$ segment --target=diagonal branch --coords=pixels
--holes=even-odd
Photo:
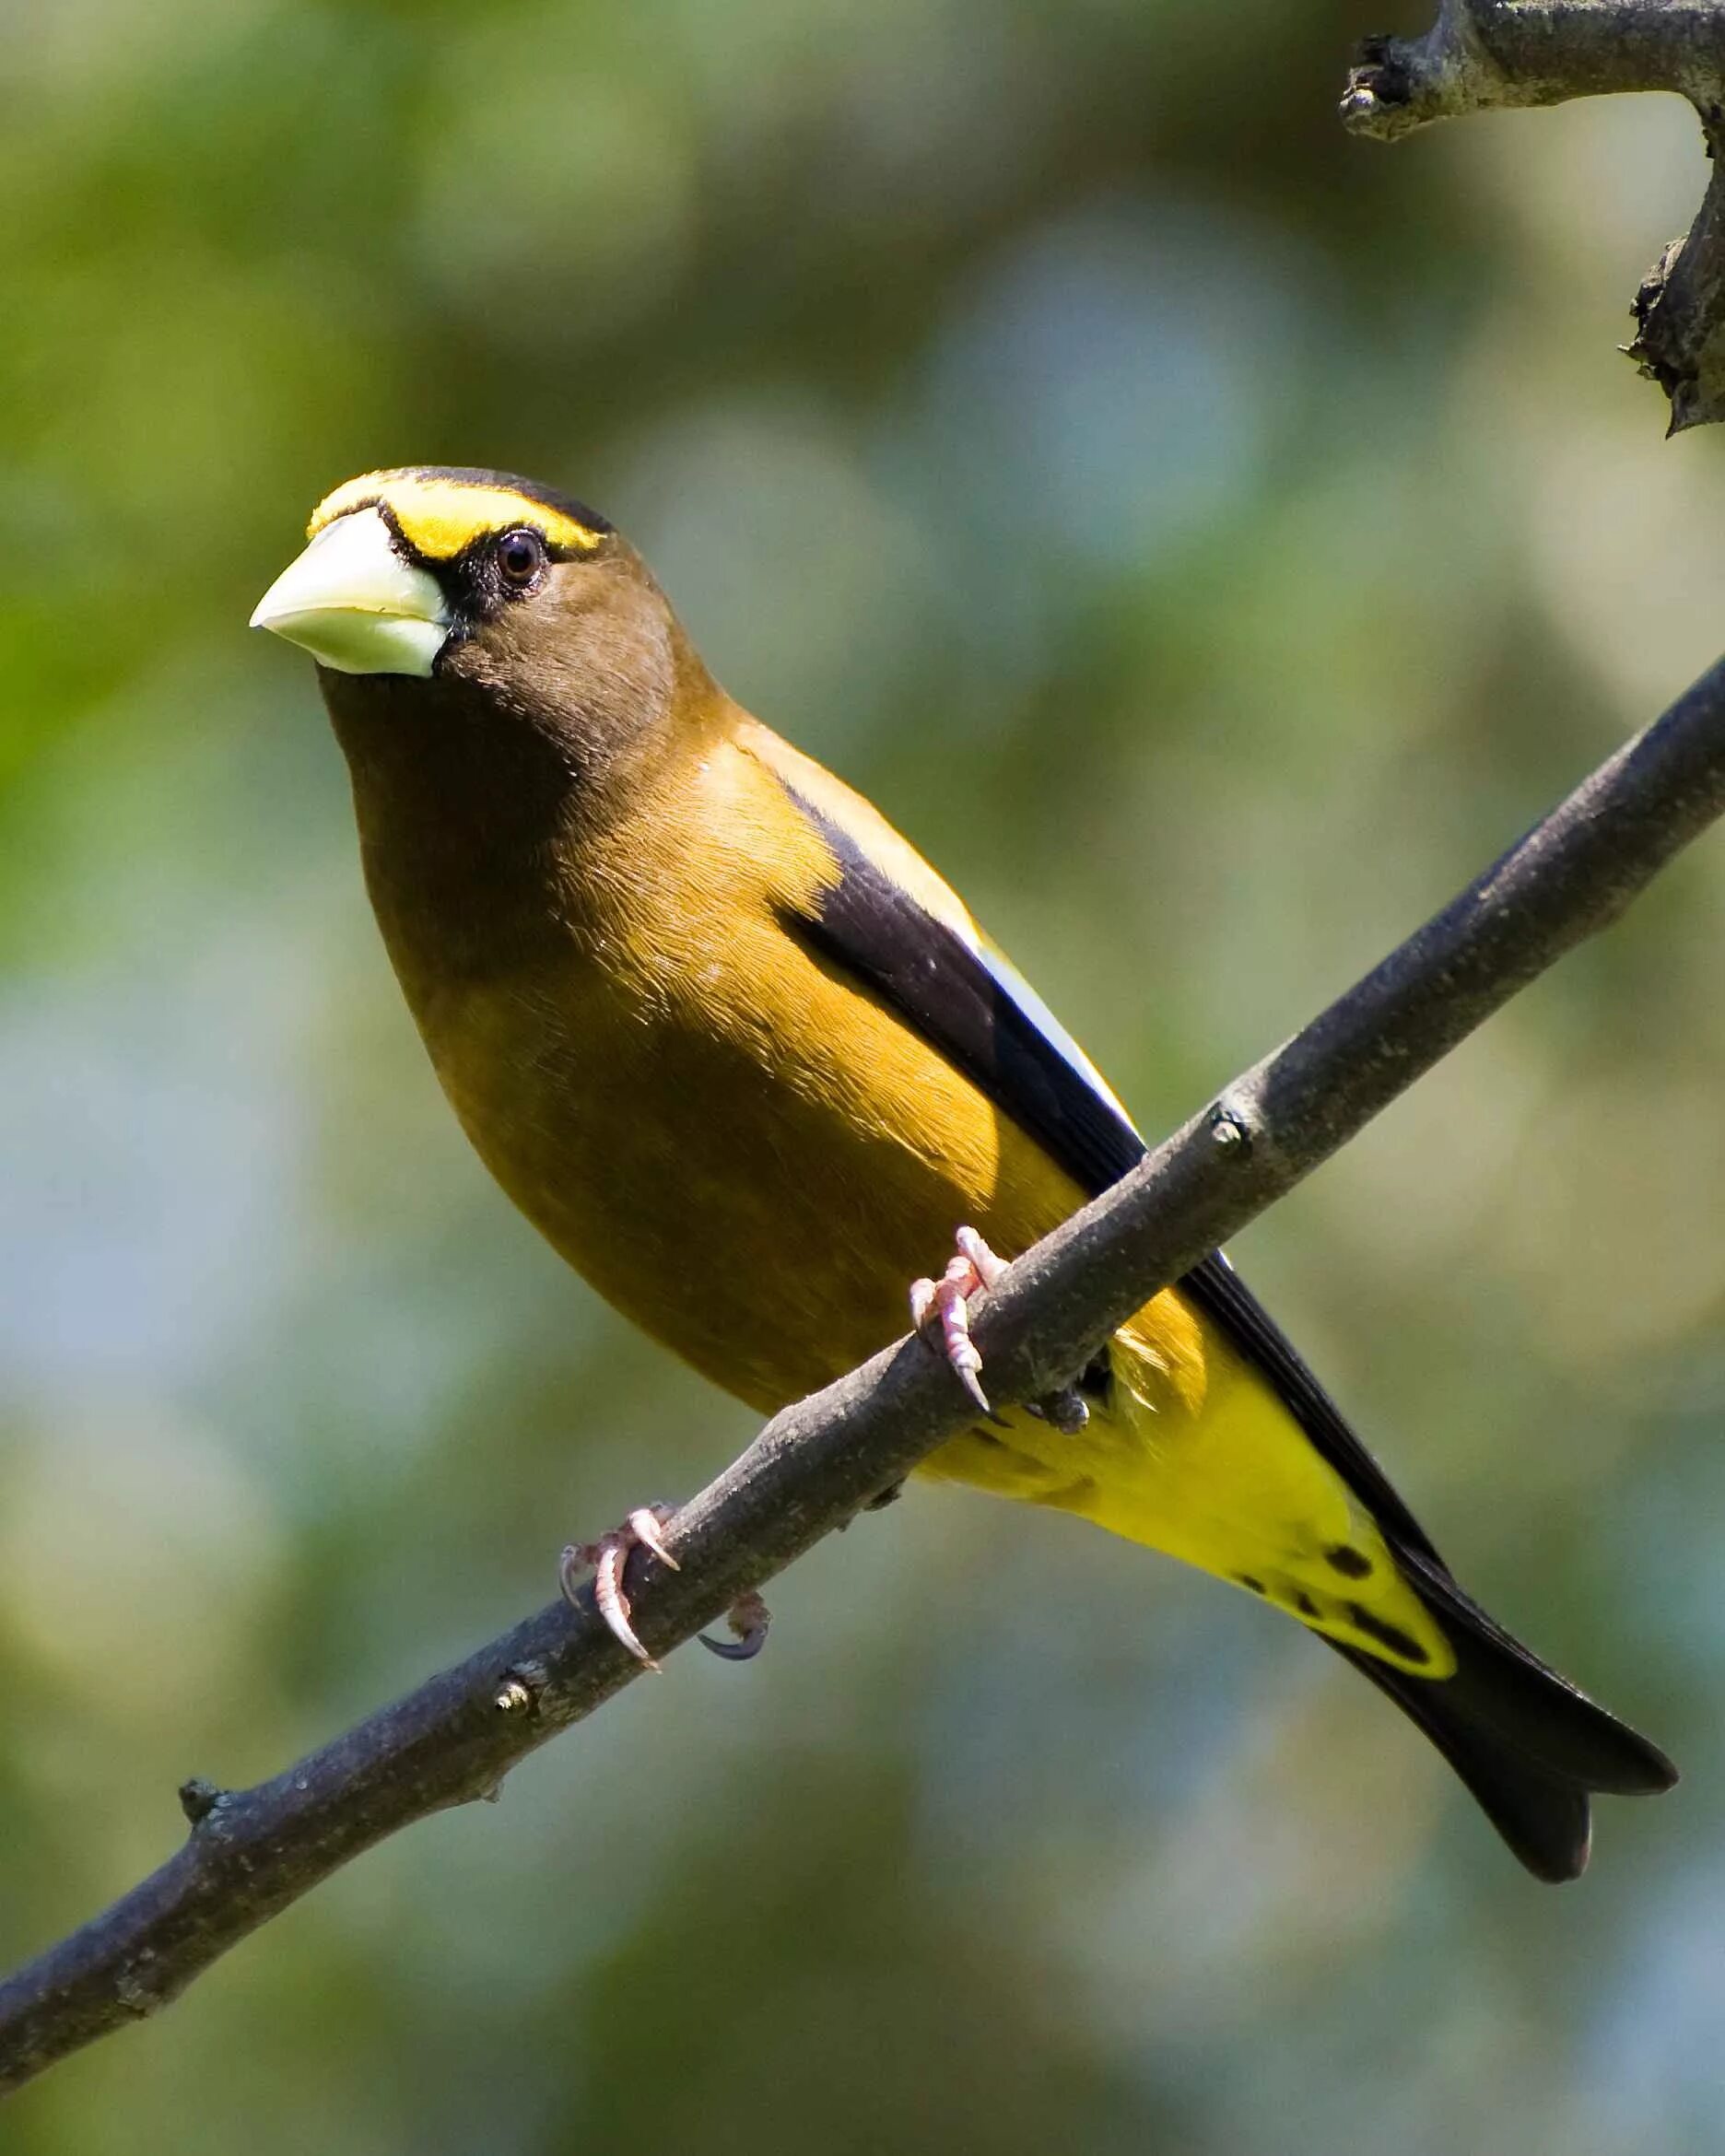
[[[1245,1073],[1124,1179],[1014,1264],[980,1308],[976,1327],[992,1394],[1006,1404],[1049,1393],[1143,1303],[1330,1157],[1395,1096],[1567,950],[1614,920],[1670,858],[1725,811],[1725,660],[1643,734],[1611,759],[1473,885],[1284,1047]],[[181,1794],[193,1831],[180,1851],[117,1904],[0,1986],[0,2090],[15,2087],[76,2048],[162,2006],[234,1944],[379,1839],[440,1809],[491,1795],[518,1761],[632,1681],[639,1670],[597,1618],[589,1595],[577,1611],[556,1602],[268,1782],[236,1793],[189,1783]],[[970,1423],[971,1408],[946,1369],[913,1341],[901,1341],[834,1385],[775,1416],[740,1458],[675,1517],[667,1535],[680,1571],[644,1562],[634,1599],[640,1635],[662,1655],[781,1569]]]
[[[1633,302],[1637,334],[1625,350],[1669,395],[1672,432],[1725,417],[1725,0],[1440,0],[1438,21],[1415,39],[1373,38],[1364,42],[1339,108],[1344,125],[1361,135],[1390,142],[1437,120],[1486,110],[1549,105],[1589,95],[1662,89],[1686,97],[1700,117],[1713,175],[1688,235],[1671,243],[1643,281]]]

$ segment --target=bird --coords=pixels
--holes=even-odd
[[[1386,1694],[1439,1751],[1523,1867],[1545,1881],[1578,1877],[1590,1850],[1590,1795],[1655,1793],[1677,1778],[1665,1753],[1540,1660],[1473,1601],[1316,1377],[1219,1250],[1150,1300],[1056,1399],[986,1413],[966,1315],[999,1269],[1132,1167],[1145,1147],[1115,1093],[938,874],[873,804],[722,692],[640,556],[605,518],[554,487],[481,467],[417,465],[368,472],[329,493],[252,621],[309,652],[350,776],[365,881],[386,949],[445,1095],[492,1177],[554,1248],[624,1317],[763,1414],[832,1381],[904,1332],[906,1302],[979,1403],[973,1424],[927,1459],[923,1474],[1065,1512],[1208,1573],[1302,1623]],[[607,1621],[640,1659],[623,1582],[631,1547],[663,1548],[660,1508],[640,1507],[619,1531],[565,1554],[597,1566]]]

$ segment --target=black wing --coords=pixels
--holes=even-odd
[[[841,828],[788,787],[800,812],[818,829],[839,867],[839,881],[822,893],[816,908],[786,914],[787,926],[818,955],[849,973],[891,1008],[1043,1148],[1088,1193],[1094,1196],[1129,1172],[1146,1152],[1143,1141],[1062,1043],[1021,1000],[1012,981],[884,873]],[[1219,1250],[1202,1260],[1178,1283],[1181,1291],[1264,1376],[1318,1450],[1393,1539],[1435,1559],[1437,1553],[1376,1463],[1286,1338]]]

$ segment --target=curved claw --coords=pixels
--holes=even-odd
[[[960,1362],[955,1357],[949,1357],[956,1375],[980,1412],[985,1416],[992,1416],[992,1409],[978,1376],[981,1362],[979,1355],[975,1363]],[[973,1347],[970,1353],[976,1354]]]
[[[771,1620],[770,1611],[758,1593],[751,1591],[738,1599],[727,1614],[727,1621],[737,1637],[730,1642],[717,1640],[705,1634],[698,1635],[700,1644],[719,1658],[733,1662],[743,1662],[755,1658],[766,1645]]]

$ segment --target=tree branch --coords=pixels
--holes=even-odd
[[[1457,899],[1284,1047],[1245,1073],[1124,1179],[1014,1264],[979,1309],[975,1329],[992,1396],[1008,1405],[1050,1392],[1142,1304],[1332,1154],[1376,1113],[1563,953],[1614,919],[1670,858],[1725,810],[1725,661],[1721,661],[1652,727],[1619,753]],[[190,1782],[181,1793],[193,1830],[177,1855],[115,1904],[0,1986],[0,2089],[15,2087],[81,2045],[162,2006],[236,1942],[381,1837],[440,1809],[494,1794],[516,1762],[593,1709],[640,1672],[596,1616],[589,1595],[577,1611],[557,1602],[266,1783],[233,1793]],[[901,1341],[824,1391],[777,1414],[738,1459],[675,1517],[667,1533],[679,1572],[643,1561],[634,1595],[636,1625],[649,1647],[663,1655],[789,1564],[971,1422],[971,1409],[947,1370],[917,1342]]]
[[[1700,117],[1713,174],[1688,235],[1670,243],[1642,283],[1633,303],[1637,334],[1625,351],[1669,395],[1672,432],[1725,417],[1725,0],[1439,0],[1438,20],[1422,38],[1365,41],[1341,101],[1341,119],[1355,133],[1390,142],[1437,120],[1485,110],[1547,105],[1590,95],[1663,89],[1686,97]]]

